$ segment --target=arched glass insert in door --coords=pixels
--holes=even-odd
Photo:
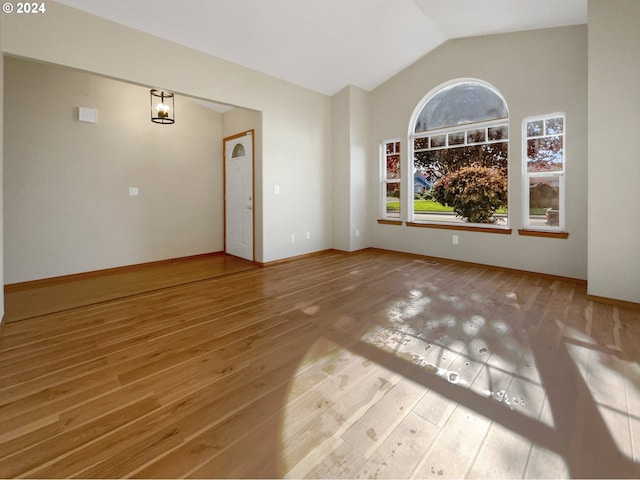
[[[232,158],[244,157],[246,154],[245,149],[243,145],[239,143],[234,148],[232,152]]]

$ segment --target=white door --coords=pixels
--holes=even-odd
[[[254,202],[253,197],[253,130],[224,139],[225,163],[225,250],[229,254],[250,260],[254,260],[253,231],[254,220],[253,213]]]

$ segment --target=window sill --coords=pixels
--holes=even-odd
[[[403,221],[399,220],[379,219],[378,219],[378,224],[389,225],[394,225],[401,226]]]
[[[494,228],[488,227],[461,225],[427,223],[407,222],[406,225],[410,227],[428,228],[439,229],[453,230],[468,231],[486,233],[498,234],[511,235],[513,229],[502,227],[496,227]]]
[[[567,239],[569,235],[569,232],[551,231],[531,230],[523,229],[519,229],[518,234],[522,236],[530,236],[537,237],[552,238]]]

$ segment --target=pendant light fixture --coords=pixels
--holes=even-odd
[[[175,121],[174,94],[159,90],[152,89],[150,92],[151,100],[151,121],[155,123],[164,124],[173,124]]]

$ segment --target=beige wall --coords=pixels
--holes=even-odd
[[[378,173],[377,165],[371,165],[369,160],[373,153],[369,150],[370,138],[369,123],[370,119],[369,112],[369,93],[356,87],[350,86],[350,112],[350,212],[351,220],[348,232],[351,251],[362,249],[370,246],[369,228],[366,220],[371,206],[376,204],[377,193],[368,189],[369,182],[367,180],[373,172]],[[372,155],[377,155],[377,149]]]
[[[578,278],[586,278],[587,219],[587,26],[540,30],[449,41],[371,92],[372,150],[384,139],[398,137],[402,139],[402,156],[406,161],[409,120],[416,106],[427,93],[439,85],[457,78],[476,78],[493,84],[506,99],[510,112],[509,208],[513,235],[502,235],[379,225],[375,222],[378,212],[372,212],[373,245],[377,247]],[[523,117],[555,112],[567,112],[566,150],[567,162],[566,201],[568,240],[518,236],[517,229],[522,227],[521,126]],[[377,168],[370,178],[370,190],[379,190]],[[452,233],[459,236],[460,245],[452,246]],[[378,160],[372,156],[370,161],[377,164]],[[408,181],[403,188],[412,188]]]
[[[256,166],[260,208],[258,242],[263,248],[259,261],[268,261],[327,248],[372,246],[588,279],[590,294],[640,302],[637,248],[640,224],[619,205],[639,205],[637,181],[640,162],[629,138],[638,130],[638,95],[635,80],[638,76],[638,0],[590,0],[588,42],[586,25],[450,41],[368,94],[349,87],[339,101],[230,63],[115,24],[53,2],[47,5],[47,16],[1,16],[0,46],[5,53],[72,67],[142,85],[159,86],[184,94],[254,109],[262,113],[262,157]],[[494,85],[506,97],[510,110],[510,210],[513,235],[507,236],[458,231],[460,246],[451,245],[451,231],[377,225],[378,203],[375,197],[360,195],[351,178],[345,198],[350,207],[345,221],[332,198],[341,198],[336,184],[344,156],[361,155],[347,164],[350,173],[365,172],[367,194],[379,191],[377,151],[380,139],[402,137],[405,156],[410,114],[426,93],[443,82],[464,77],[478,78]],[[559,111],[567,112],[567,240],[520,237],[515,231],[522,225],[521,126],[522,117]],[[353,229],[361,220],[363,198],[368,205],[363,243],[353,242]],[[357,129],[358,134],[336,139],[336,121]],[[589,187],[589,247],[587,253],[587,183]],[[587,141],[587,97],[591,135]],[[368,138],[368,144],[359,151],[362,137]],[[274,185],[280,185],[281,195],[274,194]],[[306,231],[311,233],[311,241],[304,239]],[[299,241],[290,243],[292,232]],[[335,117],[341,107],[346,113]]]
[[[4,16],[2,40],[5,53],[72,67],[143,85],[159,86],[178,93],[261,111],[263,132],[262,159],[262,206],[263,238],[258,240],[264,245],[263,257],[257,261],[270,261],[331,247],[331,177],[330,152],[331,101],[328,97],[237,65],[84,13],[51,1],[44,16]],[[293,232],[299,240],[308,230],[312,235],[311,241],[289,242]],[[276,183],[281,187],[279,197],[273,193]]]
[[[158,125],[150,121],[149,89],[67,68],[5,57],[5,83],[8,94],[5,99],[5,206],[5,282],[12,283],[119,266],[223,250],[221,114],[180,96],[175,99],[176,121],[175,125]],[[97,108],[97,124],[78,122],[78,106]],[[129,196],[129,187],[139,187],[139,196]]]
[[[350,110],[349,106],[350,88],[346,87],[332,97],[332,221],[333,247],[343,251],[350,251],[349,233],[351,220],[350,209],[350,151],[351,147],[350,128]]]
[[[332,166],[333,188],[332,200],[333,220],[333,247],[345,251],[352,251],[368,247],[369,242],[366,218],[370,206],[371,192],[367,190],[369,171],[369,137],[368,92],[353,86],[347,86],[332,97],[332,140],[333,162]]]
[[[0,285],[4,286],[4,246],[3,223],[4,210],[3,203],[3,183],[3,138],[4,94],[4,62],[0,58]],[[4,315],[4,288],[0,288],[0,323],[2,323]],[[0,53],[3,51],[2,46],[2,19],[3,15],[0,15]]]
[[[589,0],[589,222],[588,291],[593,295],[640,303],[640,186],[640,153],[635,141],[640,129],[640,2],[636,0]]]

